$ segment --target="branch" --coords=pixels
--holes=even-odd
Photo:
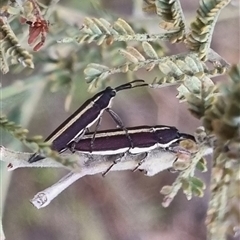
[[[198,151],[193,157],[189,163],[189,166],[179,174],[172,185],[173,186],[167,186],[169,185],[164,186],[160,192],[164,195],[164,199],[162,205],[164,207],[168,207],[181,188],[182,188],[184,193],[189,201],[190,200],[191,200],[193,196],[203,197],[203,193],[205,189],[205,185],[201,180],[194,176],[197,168],[198,163],[202,160],[204,155],[210,151],[210,150],[209,146],[205,145],[201,145]]]
[[[151,45],[147,42],[143,42],[142,45],[143,51],[146,56],[145,58],[136,48],[132,47],[127,47],[126,50],[121,49],[117,52],[125,58],[125,63],[119,66],[115,67],[109,67],[104,65],[92,63],[88,64],[84,72],[86,77],[84,78],[90,83],[89,89],[99,84],[99,82],[105,79],[111,75],[118,73],[125,73],[128,71],[136,71],[144,67],[147,71],[151,71],[154,67],[158,66],[160,72],[157,74],[161,77],[157,77],[152,83],[152,87],[163,87],[167,85],[177,84],[182,83],[185,79],[190,77],[194,77],[198,78],[198,76],[203,74],[209,77],[213,77],[224,74],[227,70],[229,66],[229,64],[212,50],[211,49],[208,58],[209,63],[208,65],[199,59],[196,53],[192,52],[184,52],[179,54],[168,56],[160,57]]]
[[[113,161],[119,158],[120,159],[121,155],[107,156],[76,153],[73,155],[76,157],[75,172],[71,172],[63,178],[58,182],[52,186],[43,191],[39,192],[31,201],[37,208],[45,207],[57,196],[65,189],[77,180],[82,177],[88,175],[92,175],[105,172],[112,165]],[[148,176],[152,176],[164,170],[171,168],[173,164],[176,159],[179,148],[175,146],[171,152],[160,149],[153,150],[146,155],[145,153],[143,154],[134,155],[126,153],[117,164],[116,164],[109,170],[111,171],[134,170],[139,164],[138,169],[142,171]],[[1,160],[9,163],[8,170],[13,170],[17,168],[28,167],[64,167],[63,165],[51,159],[47,158],[41,161],[35,163],[29,164],[27,161],[31,155],[31,153],[27,153],[17,152],[10,150],[1,146],[0,151]],[[63,154],[63,157],[68,157],[72,156],[72,154]],[[143,163],[139,166],[140,161]]]
[[[0,160],[8,163],[8,170],[10,171],[14,170],[18,168],[31,167],[65,167],[62,164],[49,158],[47,158],[39,162],[33,163],[32,164],[28,163],[28,160],[32,153],[19,152],[8,149],[2,146],[0,146]]]
[[[106,171],[110,166],[114,160],[121,158],[121,161],[120,161],[111,168],[111,171],[130,170],[134,169],[144,158],[144,162],[139,166],[138,170],[144,170],[147,176],[152,176],[163,170],[170,168],[176,157],[177,147],[175,147],[172,152],[161,150],[163,149],[157,149],[148,153],[146,157],[144,156],[147,154],[138,154],[134,155],[126,153],[122,158],[121,155],[97,155],[85,154],[76,152],[75,154],[61,154],[62,158],[63,157],[74,159],[76,165],[71,169],[79,172],[80,171],[83,176],[88,175],[92,175]],[[27,162],[32,153],[19,152],[8,149],[0,145],[0,160],[9,163],[8,170],[14,170],[18,168],[29,167],[60,167],[64,168],[65,166],[60,163],[49,158],[46,158],[40,161],[31,164]]]

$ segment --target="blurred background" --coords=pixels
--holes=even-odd
[[[12,173],[6,172],[6,164],[0,162],[1,168],[2,202],[5,198],[3,213],[3,226],[7,240],[63,240],[67,239],[80,240],[205,240],[206,236],[204,222],[209,196],[208,188],[203,198],[194,198],[190,201],[180,192],[170,206],[166,209],[161,206],[162,196],[159,192],[162,186],[171,184],[177,175],[166,171],[160,173],[153,177],[146,177],[143,173],[127,171],[119,172],[111,172],[104,178],[100,175],[84,177],[76,182],[62,193],[45,208],[38,210],[31,205],[29,201],[35,194],[53,184],[66,174],[67,170],[53,169],[22,169],[16,170]],[[11,73],[1,76],[1,83],[4,90],[1,101],[2,112],[8,115],[9,119],[20,124],[29,130],[31,136],[38,135],[47,136],[88,98],[94,94],[88,92],[88,85],[84,79],[83,70],[89,62],[97,62],[108,66],[118,61],[107,54],[106,46],[100,47],[95,44],[85,45],[77,48],[74,44],[59,44],[56,48],[54,43],[48,45],[48,41],[69,35],[82,25],[84,16],[109,17],[114,21],[119,17],[136,24],[136,28],[146,28],[150,32],[158,32],[159,19],[155,15],[145,14],[141,11],[142,1],[114,0],[91,1],[63,0],[56,7],[58,15],[53,14],[49,17],[50,25],[49,40],[47,35],[47,47],[43,47],[39,52],[33,54],[36,66],[33,71],[12,66]],[[192,134],[201,123],[188,113],[186,104],[180,103],[176,98],[177,93],[176,85],[162,89],[155,89],[139,88],[119,93],[114,100],[113,108],[121,117],[125,126],[152,125],[164,124],[176,126],[180,131]],[[240,23],[238,1],[233,1],[222,11],[214,32],[211,47],[230,63],[239,63],[240,43],[239,35]],[[107,85],[116,86],[126,82],[133,77],[145,79],[150,82],[155,78],[157,71],[148,72],[140,69],[134,76],[123,74],[113,75],[108,81],[104,81],[97,91]],[[198,6],[198,0],[182,0],[181,3],[188,23],[193,20]],[[2,145],[13,149],[29,151],[10,135],[2,131]],[[183,44],[160,43],[159,49],[164,48],[167,55],[180,53],[186,50]],[[115,124],[108,115],[104,115],[100,129],[116,128]],[[26,40],[26,26],[18,28],[17,21],[12,24],[21,37],[23,45]],[[197,174],[209,185],[210,172]],[[213,78],[216,82],[226,80],[226,77]],[[117,43],[119,48],[125,44]],[[209,157],[209,168],[212,161]]]

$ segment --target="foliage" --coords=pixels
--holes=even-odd
[[[37,151],[42,155],[47,156],[45,157],[50,157],[66,166],[70,166],[73,164],[70,159],[64,158],[60,156],[57,152],[52,150],[51,148],[51,144],[43,140],[42,136],[35,136],[31,138],[27,137],[28,130],[21,127],[22,126],[17,125],[13,122],[8,120],[5,116],[0,116],[0,127],[4,129],[11,133],[15,138],[19,140],[24,144],[35,151]]]

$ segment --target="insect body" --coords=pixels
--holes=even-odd
[[[127,152],[132,154],[136,154],[145,153],[145,156],[138,164],[133,170],[133,171],[137,170],[144,160],[148,153],[150,151],[154,149],[159,148],[166,150],[171,151],[171,147],[176,146],[181,140],[188,139],[195,141],[193,136],[185,133],[179,133],[178,129],[171,126],[160,125],[156,126],[140,126],[126,129],[128,130],[128,134],[131,140],[131,144],[129,141],[124,131],[115,129],[97,132],[94,139],[94,143],[92,146],[91,141],[93,135],[92,133],[88,133],[83,136],[75,145],[74,150],[85,153],[95,154],[102,155],[107,155],[124,154]],[[121,160],[121,156],[120,158],[115,159],[108,169],[102,175],[105,176],[115,164]]]
[[[57,151],[61,153],[62,152],[68,149],[70,145],[73,147],[72,143],[81,137],[85,133],[86,129],[92,126],[95,122],[99,121],[104,111],[107,110],[112,117],[117,123],[118,125],[122,126],[121,121],[117,114],[110,110],[111,103],[117,92],[123,90],[142,86],[146,86],[149,84],[144,83],[144,80],[134,80],[134,81],[121,85],[115,88],[108,87],[104,90],[98,93],[88,100],[68,118],[54,131],[44,140],[51,143],[52,143],[52,149]],[[29,159],[30,163],[43,159],[43,157],[36,153]],[[134,85],[134,83],[142,83],[138,85]]]
[[[129,128],[127,130],[132,142],[132,147],[123,130],[113,129],[112,130],[100,131],[96,133],[93,146],[91,146],[92,133],[87,133],[74,145],[74,150],[81,152],[94,154],[105,155],[111,155],[123,153],[128,152],[134,154],[136,154],[150,151],[154,149],[159,148],[167,149],[177,143],[181,140],[185,139],[189,139],[193,140],[195,138],[188,134],[180,133],[177,128],[171,126],[160,125],[156,126],[141,126]]]

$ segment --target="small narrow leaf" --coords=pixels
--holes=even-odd
[[[101,37],[96,41],[97,45],[101,45],[104,41],[106,39],[106,35],[101,35],[103,36],[99,36]]]
[[[89,64],[84,71],[84,74],[88,76],[89,77],[98,75],[109,70],[109,68],[103,65],[97,64]]]
[[[82,43],[90,37],[90,35],[86,34],[83,35],[76,38],[77,43],[81,44]]]
[[[84,20],[84,22],[88,28],[90,28],[93,32],[94,33],[98,35],[102,34],[102,32],[98,26],[96,24],[91,18],[86,17]]]
[[[201,89],[202,85],[202,83],[197,77],[193,76],[192,77],[188,77],[184,82],[184,84],[188,89],[191,93],[199,93]]]
[[[107,31],[109,31],[111,35],[118,35],[118,32],[114,29],[113,28],[110,23],[106,20],[102,18],[99,19],[103,26],[107,29],[109,30]]]
[[[0,68],[2,73],[5,74],[9,71],[9,68],[5,57],[3,53],[2,55],[2,51],[0,49]]]
[[[127,35],[127,31],[126,30],[119,22],[115,22],[113,25],[114,30],[115,30],[119,33],[117,34],[123,35]]]
[[[158,59],[158,56],[156,52],[152,46],[147,42],[143,42],[142,45],[144,51],[147,55],[148,56],[153,59]]]
[[[193,58],[192,58],[188,56],[187,56],[184,60],[191,70],[191,71],[195,73],[200,71],[199,70],[199,69],[196,63]]]
[[[103,24],[101,25],[105,26],[105,28],[109,29],[111,25],[106,19],[102,18],[99,19],[99,21]]]
[[[203,159],[200,159],[196,166],[197,169],[203,172],[206,172],[207,170],[207,164],[206,159],[202,158]]]
[[[190,93],[188,89],[182,84],[177,88],[178,92],[177,98],[181,101],[184,101]]]
[[[128,46],[127,49],[128,52],[130,53],[140,61],[145,61],[145,59],[143,55],[135,48],[130,46]]]
[[[184,178],[181,180],[182,186],[182,188],[184,191],[189,190],[190,185],[188,180]]]
[[[87,67],[93,68],[97,69],[101,71],[105,71],[109,70],[109,67],[108,67],[104,65],[94,63],[90,63],[90,65],[89,63]]]
[[[176,64],[181,71],[185,73],[191,73],[191,69],[186,63],[186,62],[180,59],[177,59],[176,62]]]
[[[130,62],[134,63],[138,63],[138,59],[133,55],[131,55],[133,54],[123,49],[120,49],[118,52],[123,56]]]
[[[129,64],[125,64],[120,67],[121,72],[126,73],[128,70],[129,72]]]
[[[132,64],[128,64],[128,69],[131,71],[135,71],[139,70],[139,64],[135,64],[131,63]]]
[[[108,26],[105,25],[100,19],[94,18],[92,19],[99,28],[102,33],[109,34],[110,36],[111,32],[109,30],[110,24],[110,22]]]
[[[204,192],[202,188],[197,188],[199,187],[192,186],[192,191],[193,195],[199,197],[203,197],[204,196]]]
[[[96,38],[100,35],[96,34],[95,34],[91,36],[87,39],[87,41],[85,42],[90,43],[92,42],[96,39],[98,39]]]
[[[120,27],[121,25],[124,30],[125,28],[125,32],[130,35],[134,35],[136,33],[134,31],[128,23],[124,20],[120,18],[119,18],[116,23],[120,25]]]
[[[183,73],[179,68],[173,61],[169,60],[165,62],[167,63],[166,64],[170,67],[172,74],[177,75],[175,76],[179,76],[183,74]]]
[[[98,79],[101,80],[105,79],[109,76],[109,72],[105,71],[107,72],[104,72],[100,75]]]
[[[167,185],[163,187],[162,188],[160,192],[160,193],[164,195],[168,195],[172,192],[173,188],[172,186]]]
[[[147,71],[151,71],[155,66],[155,63],[151,62],[153,63],[147,63],[149,64],[145,65],[145,67]]]
[[[158,66],[161,72],[165,74],[165,75],[169,75],[167,74],[171,73],[171,69],[168,65],[164,63],[160,63]]]
[[[192,177],[190,178],[191,184],[192,184],[199,188],[205,189],[206,187],[206,186],[202,180],[196,177]]]

